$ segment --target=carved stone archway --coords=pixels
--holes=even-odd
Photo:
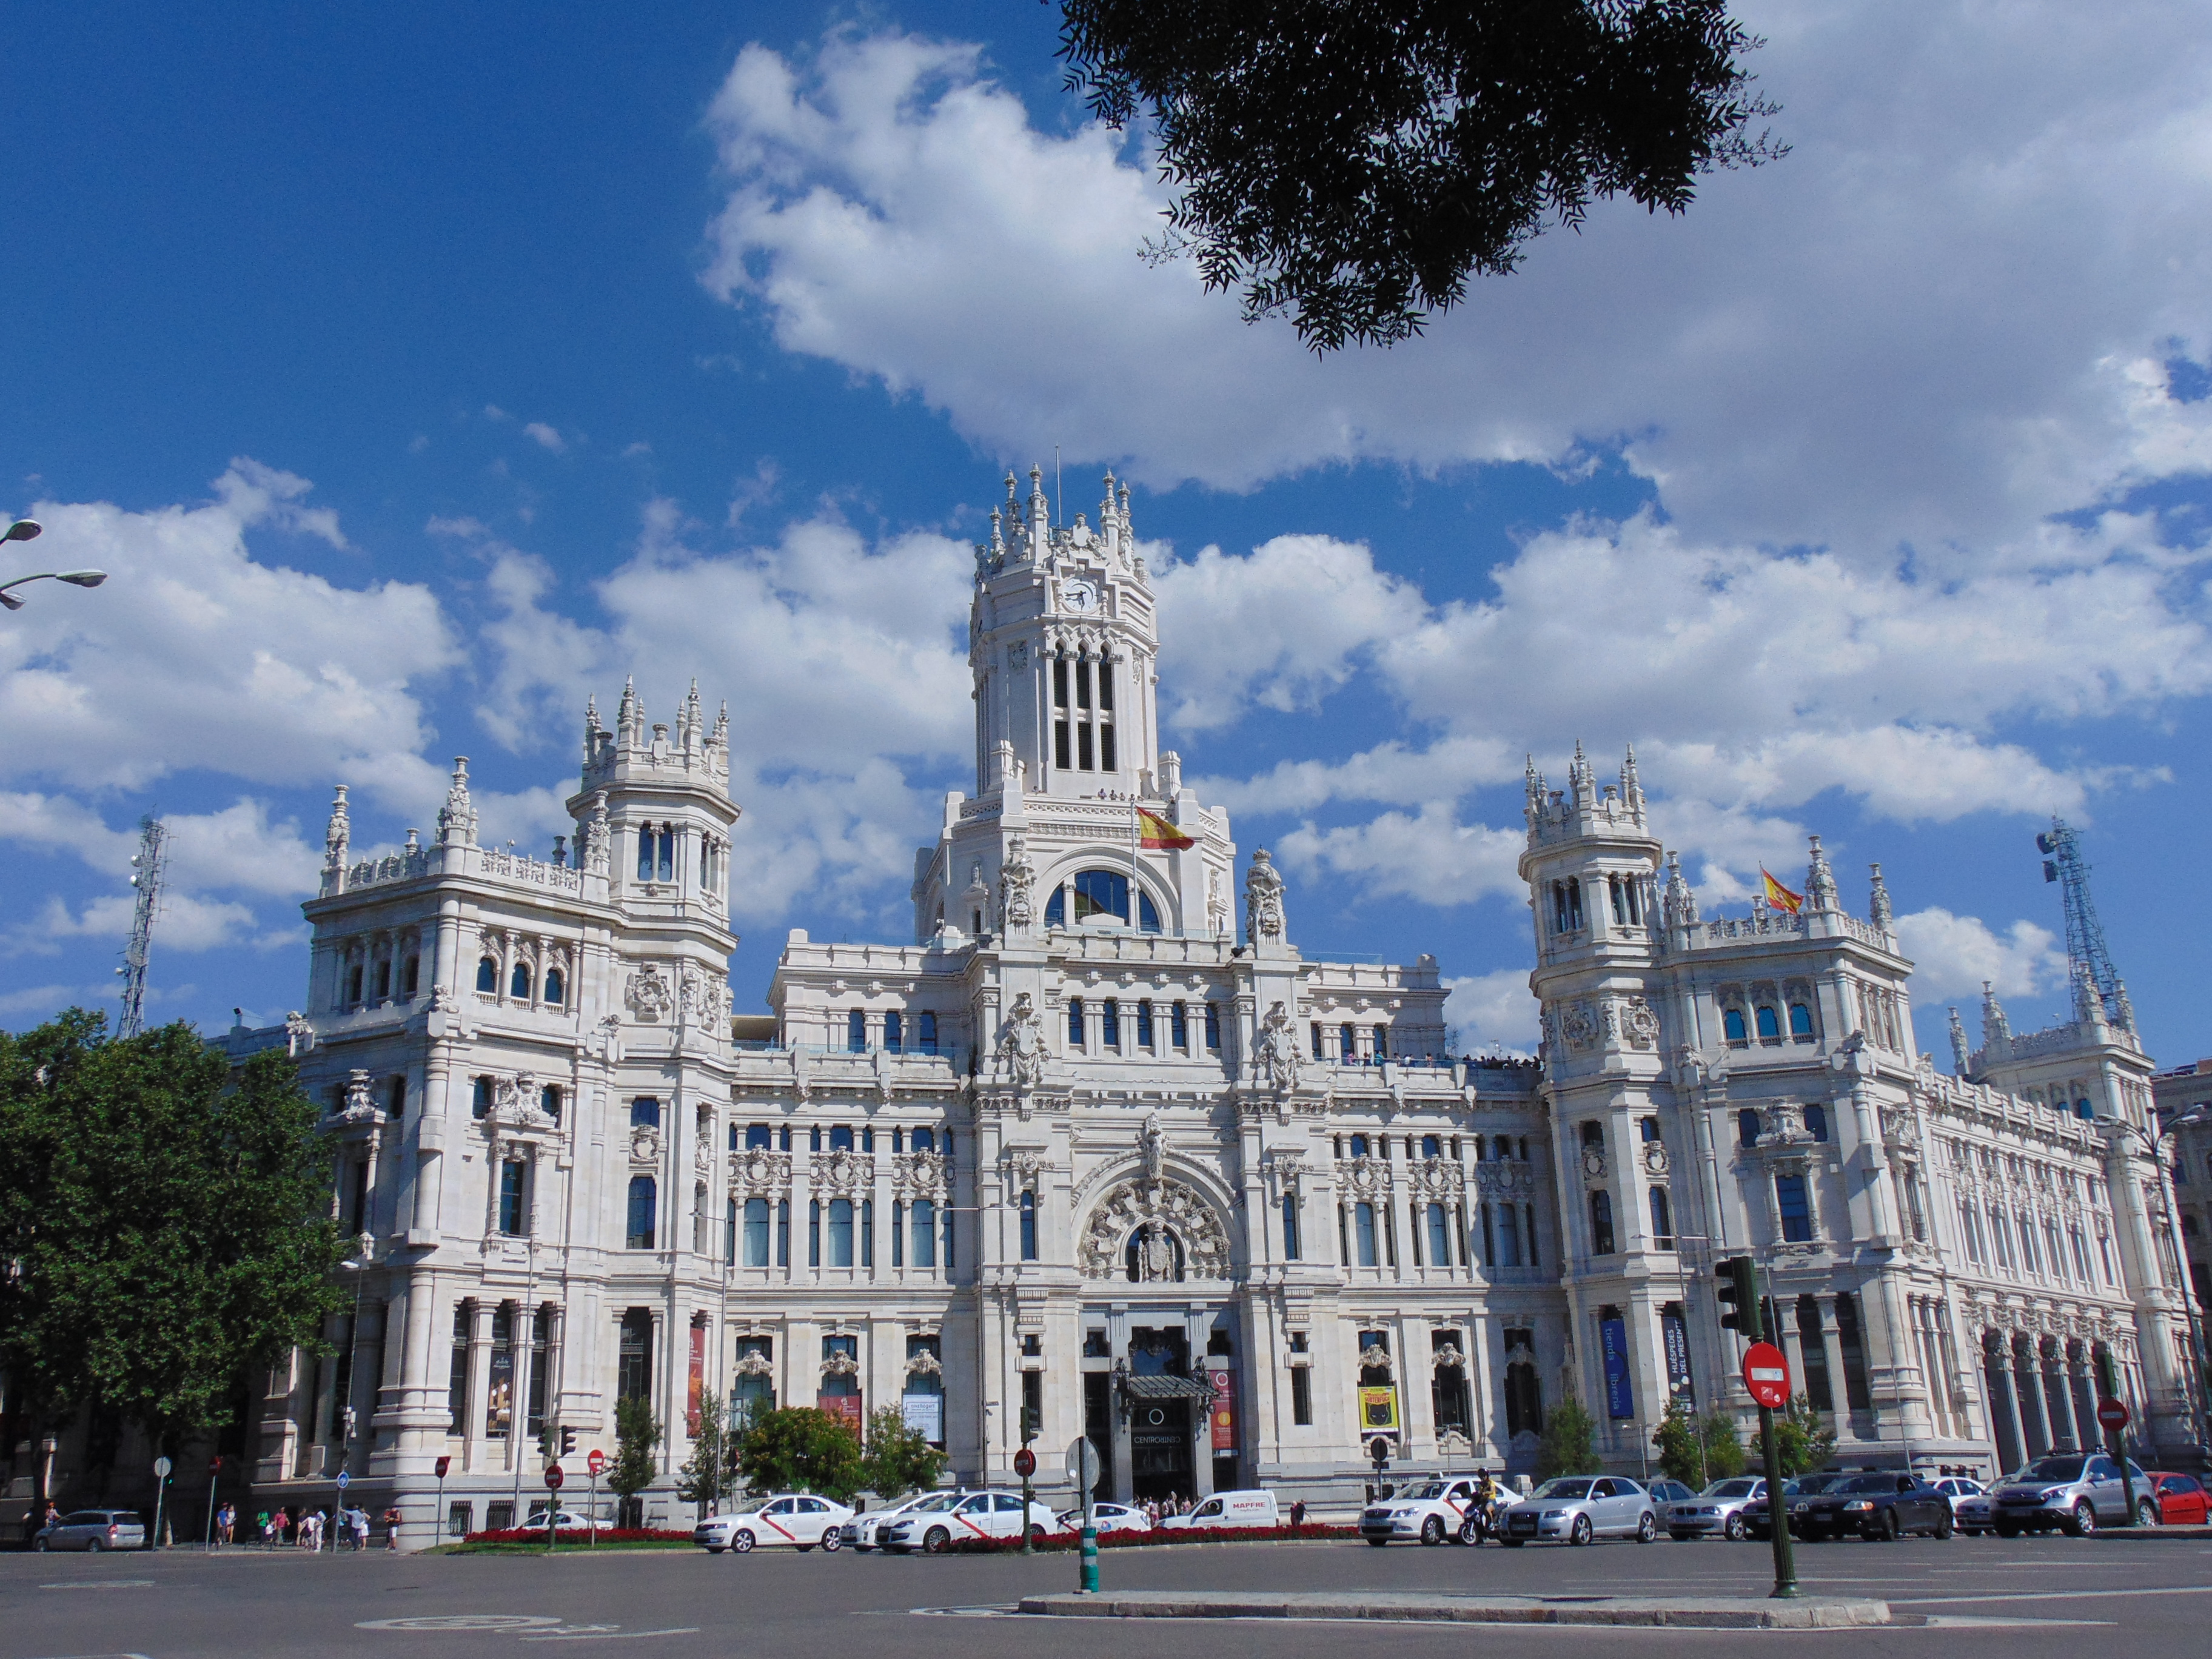
[[[1128,1244],[1140,1233],[1165,1248],[1170,1237],[1175,1247],[1139,1250],[1144,1279],[1172,1279],[1178,1255],[1184,1277],[1199,1279],[1222,1279],[1230,1277],[1231,1255],[1227,1233],[1212,1206],[1192,1188],[1174,1178],[1126,1180],[1107,1191],[1093,1209],[1079,1238],[1078,1267],[1086,1279],[1126,1277]]]

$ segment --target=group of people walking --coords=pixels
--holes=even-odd
[[[332,1551],[345,1547],[365,1552],[370,1545],[371,1518],[365,1509],[356,1505],[328,1512],[289,1505],[258,1513],[257,1519],[262,1547],[273,1549],[288,1544],[310,1551],[320,1551],[326,1542]],[[399,1518],[396,1507],[385,1512],[386,1551],[396,1551],[398,1546]],[[235,1511],[226,1504],[223,1512],[233,1516],[231,1525],[218,1525],[220,1542],[232,1542]]]

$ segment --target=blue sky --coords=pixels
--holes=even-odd
[[[782,933],[902,939],[912,848],[969,773],[965,556],[1006,467],[1064,457],[1067,512],[1094,508],[1106,465],[1129,478],[1162,592],[1170,736],[1250,846],[1279,849],[1308,949],[1440,957],[1465,1042],[1529,1042],[1525,905],[1513,882],[1522,754],[1558,775],[1577,736],[1608,764],[1634,739],[1664,836],[1713,906],[1741,908],[1761,861],[1793,881],[1820,832],[1856,909],[1881,859],[1917,959],[1919,1043],[1943,1055],[1942,1006],[1996,979],[2019,1027],[2058,1015],[2060,914],[2030,842],[2054,808],[2082,826],[2111,940],[2161,1063],[2212,1052],[2188,946],[2212,921],[2202,857],[2212,647],[2206,635],[2212,56],[2192,6],[1748,5],[1786,161],[1714,179],[1683,220],[1603,208],[1408,346],[1322,361],[1135,252],[1164,200],[1136,143],[1095,130],[1060,85],[1048,8],[536,9],[58,7],[15,14],[0,137],[3,505],[50,526],[4,568],[109,568],[97,592],[41,585],[0,626],[0,1021],[112,998],[135,821],[158,808],[176,832],[173,896],[155,944],[152,1012],[218,1026],[300,1004],[308,891],[332,783],[353,785],[357,846],[431,822],[449,756],[469,754],[489,836],[543,849],[564,825],[583,697],[631,672],[661,709],[691,677],[732,702],[743,805],[737,1006],[758,1007]]]

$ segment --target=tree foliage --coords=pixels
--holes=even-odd
[[[690,1455],[678,1472],[679,1498],[698,1504],[702,1517],[714,1512],[721,1498],[738,1490],[736,1462],[737,1431],[734,1403],[727,1413],[715,1391],[705,1389],[700,1398],[697,1431],[693,1435]]]
[[[124,1040],[106,1036],[104,1016],[75,1008],[21,1036],[0,1033],[0,1368],[30,1413],[50,1422],[84,1405],[137,1424],[160,1443],[223,1425],[242,1369],[276,1363],[295,1345],[319,1347],[322,1322],[347,1302],[333,1274],[348,1246],[328,1216],[332,1164],[316,1107],[299,1088],[292,1060],[275,1050],[253,1056],[233,1080],[228,1060],[181,1022]]]
[[[1669,1477],[1698,1491],[1711,1481],[1742,1474],[1747,1457],[1735,1419],[1717,1408],[1700,1419],[1686,1401],[1672,1399],[1654,1432],[1652,1440],[1663,1471]]]
[[[1268,4],[1203,5],[1183,0],[1063,0],[1060,55],[1095,113],[1116,128],[1148,114],[1163,179],[1178,191],[1158,252],[1194,252],[1209,290],[1242,289],[1246,319],[1286,313],[1315,351],[1404,340],[1462,298],[1468,275],[1510,273],[1546,224],[1579,225],[1592,199],[1624,195],[1652,211],[1684,212],[1704,172],[1778,158],[1786,149],[1747,131],[1775,107],[1753,94],[1741,60],[1759,45],[1717,0],[1281,0]]]
[[[1835,1431],[1824,1424],[1805,1395],[1801,1394],[1790,1399],[1783,1408],[1773,1414],[1778,1459],[1782,1474],[1788,1479],[1821,1468],[1833,1455],[1836,1441]]]
[[[860,1486],[888,1503],[911,1491],[936,1486],[946,1467],[946,1455],[931,1444],[920,1431],[908,1425],[899,1409],[885,1407],[874,1412],[870,1418]]]
[[[756,1413],[742,1431],[737,1443],[736,1462],[748,1487],[756,1492],[799,1489],[844,1501],[867,1484],[861,1444],[845,1419],[814,1407],[780,1407]]]
[[[637,1494],[651,1486],[658,1473],[654,1455],[663,1437],[664,1430],[647,1401],[639,1397],[617,1400],[615,1411],[617,1451],[605,1475],[608,1486],[629,1505]]]
[[[1595,1424],[1590,1414],[1577,1400],[1567,1399],[1549,1411],[1536,1455],[1535,1475],[1540,1480],[1560,1475],[1595,1474],[1601,1466],[1595,1448]]]

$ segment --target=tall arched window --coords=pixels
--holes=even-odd
[[[1666,1189],[1655,1186],[1649,1189],[1649,1208],[1655,1249],[1672,1249],[1674,1243],[1671,1224],[1670,1205]]]
[[[544,1000],[546,1004],[557,1008],[565,1005],[565,977],[562,969],[555,968],[547,969],[544,983]]]
[[[1428,1204],[1425,1212],[1429,1265],[1438,1267],[1449,1267],[1451,1231],[1446,1207],[1441,1201]]]
[[[482,1120],[489,1116],[493,1104],[494,1096],[493,1080],[488,1076],[477,1076],[472,1081],[471,1115],[474,1119]]]
[[[856,1008],[848,1012],[847,1018],[847,1047],[849,1052],[859,1053],[866,1052],[867,1047],[866,1015],[863,1010]]]
[[[1589,1194],[1589,1211],[1592,1237],[1593,1255],[1607,1255],[1616,1252],[1616,1245],[1612,1206],[1608,1191],[1598,1190]]]
[[[1793,1002],[1789,1006],[1789,1018],[1790,1032],[1793,1038],[1809,1042],[1814,1035],[1811,1011],[1807,1003]]]
[[[1745,1147],[1756,1146],[1760,1132],[1759,1114],[1754,1109],[1747,1108],[1739,1111],[1737,1118],[1739,1146]]]
[[[1723,1017],[1725,1041],[1732,1045],[1745,1045],[1748,1042],[1747,1022],[1741,1008],[1731,1007],[1723,1011]]]
[[[404,960],[401,981],[401,997],[412,1000],[418,993],[420,961],[419,954],[410,952]]]
[[[477,974],[476,990],[481,994],[495,994],[497,990],[498,966],[495,959],[488,956],[480,959]]]
[[[911,1148],[916,1152],[935,1152],[936,1141],[933,1131],[927,1126],[915,1127],[911,1133]]]
[[[1771,1006],[1761,1005],[1756,1008],[1756,1023],[1759,1037],[1764,1042],[1778,1041],[1781,1034],[1777,1011]]]
[[[1020,1197],[1019,1236],[1020,1259],[1024,1261],[1036,1261],[1039,1259],[1036,1196],[1035,1192],[1024,1190]]]
[[[1354,1226],[1358,1254],[1358,1266],[1371,1267],[1377,1265],[1376,1222],[1374,1204],[1361,1200],[1354,1206]]]
[[[626,1247],[632,1249],[651,1249],[654,1248],[657,1223],[657,1191],[653,1177],[647,1174],[633,1176],[629,1184]]]
[[[532,970],[526,963],[517,961],[514,965],[510,976],[509,994],[513,1000],[526,1001],[530,997],[532,987]]]
[[[894,1054],[903,1053],[904,1044],[902,1016],[899,1011],[886,1011],[884,1018],[884,1046],[888,1052]]]
[[[1810,1242],[1814,1236],[1806,1176],[1798,1172],[1778,1173],[1775,1178],[1777,1206],[1781,1223],[1783,1238],[1786,1242]]]

